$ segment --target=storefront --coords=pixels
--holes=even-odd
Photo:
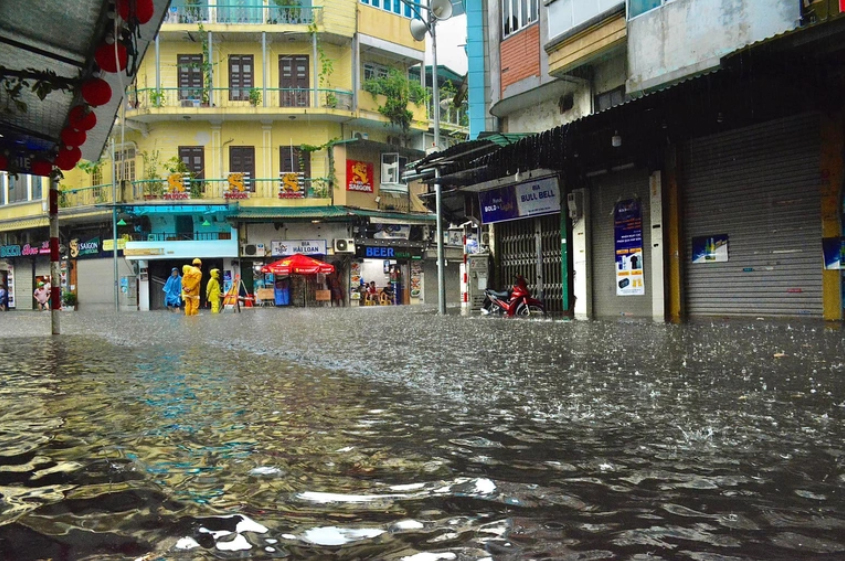
[[[522,275],[526,280],[532,293],[544,302],[548,311],[562,311],[562,276],[560,242],[560,190],[557,176],[548,176],[530,181],[510,184],[479,192],[479,204],[483,225],[493,225],[495,256],[495,273],[492,281],[493,287],[502,290],[512,285],[517,275]]]
[[[364,240],[356,244],[356,259],[351,263],[350,286],[350,301],[361,302],[365,299],[363,292],[371,282],[375,283],[379,304],[404,305],[421,305],[424,286],[423,264],[424,242],[383,237]]]
[[[685,293],[689,316],[746,316],[823,317],[821,244],[820,152],[820,115],[813,113],[786,118],[692,140],[683,147],[682,159],[684,172],[686,267]]]

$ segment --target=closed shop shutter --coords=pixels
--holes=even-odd
[[[652,297],[653,291],[650,285],[650,253],[646,249],[651,247],[651,229],[649,217],[649,176],[646,170],[631,170],[618,173],[613,173],[593,178],[590,193],[590,224],[592,228],[592,246],[591,251],[593,294],[593,310],[596,318],[619,317],[652,317]],[[614,218],[614,209],[617,202],[639,198],[641,207],[643,247],[643,268],[645,280],[645,295],[617,296],[616,256]]]
[[[806,114],[694,140],[683,149],[683,174],[684,224],[686,248],[685,283],[687,309],[690,316],[771,317],[822,317],[822,262],[820,250],[821,229],[819,179],[820,130],[818,115]],[[692,263],[692,238],[728,235],[728,262]]]
[[[114,263],[112,259],[80,259],[76,261],[77,273],[77,292],[80,309],[86,310],[99,309],[105,309],[114,310]],[[135,271],[121,257],[118,261],[118,276],[133,276]]]
[[[33,262],[29,259],[17,259],[15,263],[15,305],[17,310],[30,310],[35,309],[35,302],[33,296],[33,292],[35,288],[33,284],[34,279],[33,272]]]

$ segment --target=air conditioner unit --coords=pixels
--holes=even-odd
[[[482,232],[480,238],[480,243],[481,245],[486,247],[490,245],[490,236],[489,232]]]
[[[355,253],[354,239],[342,238],[336,238],[333,242],[333,249],[336,254],[345,253]]]
[[[368,140],[369,136],[368,133],[359,131],[353,131],[352,136],[352,138],[359,140]]]
[[[265,245],[262,243],[258,243],[256,244],[246,244],[242,245],[241,252],[242,256],[250,256],[265,257]]]

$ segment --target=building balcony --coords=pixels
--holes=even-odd
[[[207,241],[228,240],[232,239],[232,232],[227,232],[214,231],[210,232],[191,232],[187,233],[167,232],[157,232],[153,233],[145,232],[133,232],[120,235],[122,238],[132,242],[168,242],[191,241]]]
[[[348,111],[353,109],[353,92],[344,90],[313,88],[308,89],[302,88],[174,88],[148,88],[127,91],[127,118],[142,119],[146,116],[154,117],[158,120],[169,115],[203,115],[214,116],[222,113],[265,116],[270,113],[276,114],[280,112],[296,114],[304,109],[318,109]]]
[[[172,0],[163,24],[163,31],[173,30],[172,26],[192,26],[193,30],[197,24],[248,25],[268,24],[273,25],[302,25],[321,24],[323,8],[307,5],[284,5],[292,2],[270,0],[265,3],[260,0],[251,2],[254,5],[212,4],[202,0]]]

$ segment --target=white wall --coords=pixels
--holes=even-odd
[[[650,89],[718,66],[721,57],[742,47],[797,27],[800,16],[799,1],[793,0],[674,0],[628,21],[628,59],[630,72],[627,87],[629,93]]]

